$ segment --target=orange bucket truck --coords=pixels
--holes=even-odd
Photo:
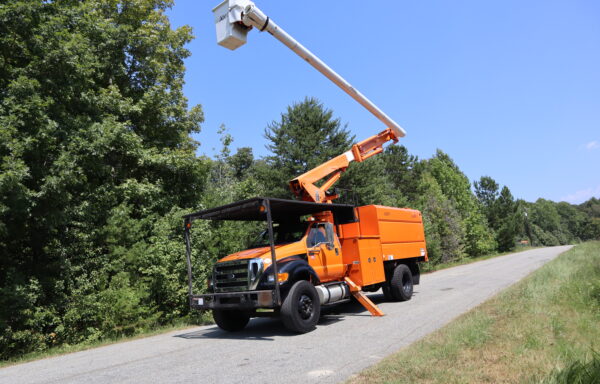
[[[254,317],[279,316],[287,328],[298,333],[309,332],[316,327],[322,308],[356,299],[374,316],[384,316],[383,312],[363,293],[381,290],[389,301],[405,301],[411,298],[414,284],[419,284],[419,263],[428,261],[422,216],[418,210],[373,205],[359,206],[332,203],[339,196],[332,188],[352,161],[361,162],[383,151],[383,145],[388,142],[397,142],[406,132],[367,98],[266,16],[249,0],[226,0],[214,9],[218,43],[230,49],[235,49],[245,43],[248,31],[253,28],[268,32],[308,62],[388,126],[382,132],[354,145],[351,149],[290,181],[290,188],[298,200],[257,197],[185,215],[184,222],[188,277],[188,291],[191,308],[212,311],[216,324],[226,331],[240,331]],[[267,226],[248,249],[226,256],[214,264],[207,294],[194,294],[191,242],[192,223],[197,219],[215,220],[264,221]]]

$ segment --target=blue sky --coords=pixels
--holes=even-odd
[[[579,203],[593,196],[600,197],[600,1],[508,1],[295,1],[256,0],[256,4],[283,28],[345,78],[407,130],[407,136],[401,140],[411,153],[423,158],[430,157],[438,147],[449,154],[472,181],[488,174],[502,185],[508,185],[515,197],[533,201],[540,197]],[[382,123],[270,35],[251,30],[246,45],[233,52],[216,45],[212,8],[220,1],[175,0],[175,6],[168,13],[173,26],[191,25],[196,39],[187,46],[193,55],[186,61],[185,93],[192,105],[201,103],[205,114],[202,132],[195,137],[201,143],[200,154],[212,155],[219,146],[217,130],[224,123],[234,138],[233,148],[250,145],[258,157],[267,154],[263,132],[268,123],[278,118],[288,105],[310,95],[316,97],[348,126],[349,130],[361,140],[383,129]]]

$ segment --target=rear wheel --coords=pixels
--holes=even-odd
[[[245,312],[238,310],[219,310],[215,309],[213,312],[213,317],[217,325],[222,329],[230,332],[234,332],[242,330],[248,323],[250,318],[249,314]]]
[[[392,295],[390,286],[388,282],[387,282],[382,285],[382,289],[384,296],[384,298],[388,301],[395,301],[394,297]]]
[[[290,290],[281,307],[281,316],[285,327],[294,332],[301,333],[309,332],[315,328],[320,316],[320,302],[318,294],[314,286],[308,281],[302,280],[295,283]]]
[[[413,279],[412,274],[408,266],[403,264],[400,264],[395,267],[391,280],[389,282],[389,294],[393,300],[398,301],[405,301],[409,300],[412,296],[413,292]]]

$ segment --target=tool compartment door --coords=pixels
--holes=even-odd
[[[387,260],[424,257],[426,256],[426,249],[422,219],[421,213],[417,210],[375,206],[377,211],[379,231],[383,256]]]
[[[385,281],[385,275],[383,263],[382,250],[375,206],[357,207],[357,214],[359,221],[355,223],[340,225],[343,238],[341,239],[342,245],[343,261],[350,266],[349,278],[357,284],[361,286],[365,286],[380,283]]]
[[[380,283],[385,281],[385,276],[383,264],[383,259],[381,255],[381,246],[379,238],[365,238],[355,239],[356,241],[352,242],[352,246],[354,254],[350,270],[350,279],[360,286],[365,286]],[[343,246],[343,252],[346,256],[346,250]]]

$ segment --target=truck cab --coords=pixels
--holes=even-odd
[[[317,283],[325,283],[342,279],[344,274],[345,266],[342,259],[341,244],[332,223],[326,222],[318,222],[313,219],[309,221],[292,221],[273,224],[273,234],[276,259],[281,266],[278,272],[278,282],[284,282],[291,278],[295,280],[301,278]],[[221,259],[215,264],[212,277],[209,281],[209,287],[215,292],[227,292],[238,289],[244,290],[271,286],[274,280],[271,267],[272,263],[270,249],[268,230],[263,230],[252,242],[249,249],[231,254]],[[235,265],[243,266],[244,271],[234,275],[228,273]],[[249,266],[245,272],[245,265]],[[305,276],[296,276],[300,273]]]

